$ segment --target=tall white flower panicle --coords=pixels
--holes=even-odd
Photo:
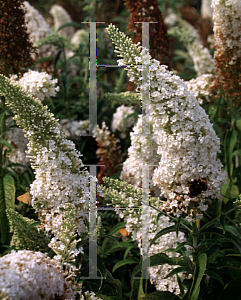
[[[154,170],[153,183],[161,189],[160,196],[166,198],[164,205],[166,211],[176,216],[185,215],[187,220],[191,220],[202,217],[202,212],[206,210],[208,206],[206,204],[207,198],[221,198],[220,188],[226,181],[226,172],[222,169],[222,165],[220,161],[217,157],[217,152],[220,151],[220,142],[205,111],[199,104],[193,93],[189,91],[187,86],[183,80],[172,72],[168,71],[166,66],[162,65],[156,60],[151,58],[146,49],[138,47],[133,45],[129,47],[131,41],[124,34],[119,32],[113,25],[109,25],[108,30],[118,50],[119,56],[125,57],[118,62],[127,66],[129,78],[137,83],[137,91],[140,92],[144,89],[149,89],[150,93],[150,113],[152,117],[154,137],[158,147],[157,153],[161,156],[158,167]],[[150,85],[142,86],[142,63],[149,65],[150,81]]]
[[[226,51],[231,50],[233,55],[227,59],[226,63],[231,65],[236,63],[241,57],[241,2],[238,0],[212,0],[213,15],[214,27],[215,43],[217,50],[215,53],[215,58],[217,58]]]
[[[66,280],[65,277],[62,266],[55,260],[45,256],[47,255],[40,252],[35,252],[27,250],[16,251],[12,250],[12,252],[0,258],[0,291],[2,291],[8,296],[10,300],[14,300],[31,299],[36,300],[47,299],[54,299],[59,296],[59,297],[70,300],[75,298],[75,294]]]
[[[23,77],[19,79],[18,80],[17,75],[12,75],[10,79],[12,82],[16,82],[18,84],[22,87],[24,91],[32,96],[37,98],[42,101],[46,98],[50,97],[54,97],[59,90],[59,86],[56,87],[57,79],[53,79],[50,75],[45,72],[41,72],[30,70],[28,72],[24,73]]]
[[[80,170],[83,166],[81,159],[81,154],[76,150],[73,142],[66,139],[64,135],[61,131],[58,122],[45,106],[38,99],[28,96],[19,85],[13,84],[5,76],[0,75],[0,88],[1,94],[6,98],[6,104],[12,108],[16,114],[14,118],[19,126],[23,129],[25,135],[29,140],[28,149],[28,153],[31,154],[32,166],[35,170],[36,177],[34,181],[31,185],[32,204],[37,206],[36,211],[39,211],[44,222],[43,225],[47,231],[51,230],[53,234],[57,234],[63,219],[63,214],[61,209],[69,202],[73,204],[75,208],[74,212],[76,229],[78,233],[85,231],[84,220],[87,214],[87,210],[89,198],[89,172]]]
[[[30,38],[33,44],[33,46],[36,46],[41,39],[53,33],[52,29],[50,27],[41,14],[32,6],[26,1],[24,1],[24,7],[26,12],[25,15],[25,21]],[[50,45],[43,45],[43,46],[37,49],[38,57],[38,58],[43,57],[54,56],[56,55],[56,51],[54,46]]]
[[[114,133],[117,130],[121,132],[121,138],[125,138],[126,136],[126,135],[125,131],[132,126],[134,122],[134,118],[132,117],[126,119],[129,115],[134,113],[134,107],[130,107],[123,105],[122,105],[118,107],[116,111],[113,115],[112,123],[111,125],[111,129]]]
[[[149,165],[149,174],[150,178],[152,178],[154,170],[157,166],[160,160],[160,156],[157,152],[157,145],[152,135],[143,136],[142,131],[143,122],[145,122],[145,117],[140,114],[137,123],[130,134],[131,141],[131,145],[128,150],[128,157],[124,163],[120,178],[125,181],[131,184],[136,188],[142,187],[142,166]],[[152,179],[150,183],[150,188],[156,196],[160,193],[160,189],[154,186]],[[153,123],[149,116],[151,126],[152,130]],[[151,134],[153,132],[151,129]]]
[[[213,14],[213,10],[211,4],[212,4],[212,0],[202,0],[201,5],[201,14],[203,18],[208,18],[212,19]]]
[[[50,13],[53,17],[54,19],[54,23],[55,31],[56,31],[63,25],[67,23],[73,22],[69,14],[68,13],[62,6],[56,4],[51,7]],[[60,30],[59,33],[69,39],[73,36],[75,31],[74,28],[75,27],[67,27]]]

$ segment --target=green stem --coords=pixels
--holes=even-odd
[[[192,229],[193,241],[193,246],[196,253],[196,249],[198,244],[198,233],[197,222],[193,222],[195,223],[192,222]]]

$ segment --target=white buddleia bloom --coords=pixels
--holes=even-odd
[[[113,25],[109,25],[108,30],[114,43],[116,44],[118,56],[124,57],[123,61],[127,66],[128,76],[133,78],[137,84],[137,92],[141,92],[149,87],[142,86],[142,71],[134,61],[142,60],[149,65],[150,81],[150,115],[152,116],[154,137],[157,144],[157,152],[160,156],[159,166],[154,170],[153,181],[154,184],[161,189],[160,196],[168,199],[164,203],[165,210],[175,216],[185,216],[189,221],[198,218],[202,218],[202,212],[208,208],[206,203],[207,199],[222,198],[221,193],[221,187],[226,182],[227,176],[217,155],[220,150],[220,141],[213,128],[208,116],[204,110],[199,104],[193,93],[189,91],[187,86],[183,80],[178,76],[167,70],[166,66],[160,64],[160,62],[151,58],[146,49],[133,45],[132,41],[123,34],[118,31]]]
[[[12,250],[10,254],[0,257],[0,291],[3,291],[5,295],[9,296],[9,300],[14,300],[31,299],[36,300],[47,299],[53,299],[58,296],[69,300],[74,299],[75,295],[68,282],[66,281],[62,266],[54,259],[50,259],[47,255],[40,252],[35,252],[27,250],[21,250],[17,252]]]
[[[32,96],[37,98],[42,101],[46,98],[50,97],[54,97],[59,90],[59,86],[56,87],[56,86],[58,79],[53,79],[50,75],[45,72],[41,72],[30,70],[24,74],[19,80],[16,75],[12,75],[10,79],[12,81],[10,82],[15,82],[21,86],[25,92],[31,95]]]
[[[89,201],[89,180],[90,176],[88,172],[80,169],[84,167],[81,158],[82,155],[76,150],[75,145],[72,141],[67,140],[54,116],[37,98],[33,98],[28,94],[17,84],[11,83],[9,79],[0,74],[0,88],[1,94],[5,97],[7,105],[14,110],[16,123],[24,130],[25,136],[29,139],[28,148],[28,152],[31,156],[31,165],[35,172],[35,179],[31,185],[30,193],[32,197],[32,204],[40,214],[44,221],[42,224],[46,231],[52,231],[56,236],[63,220],[63,209],[66,203],[72,203],[74,207],[75,224],[77,233],[85,232],[85,219],[88,213],[87,209]]]
[[[130,107],[123,105],[122,105],[118,107],[116,111],[113,115],[112,123],[111,124],[111,128],[112,132],[115,132],[117,129],[120,133],[121,131],[121,138],[125,138],[126,136],[126,130],[132,126],[133,126],[134,122],[134,118],[132,117],[126,119],[129,115],[134,113],[134,107]]]
[[[76,31],[71,39],[71,44],[74,45],[75,49],[78,49],[80,44],[87,45],[89,44],[89,32],[86,30],[84,29],[80,29]]]
[[[142,132],[142,122],[145,122],[145,118],[140,114],[137,123],[130,134],[131,141],[131,145],[128,150],[128,157],[124,163],[120,178],[125,181],[131,184],[136,188],[141,187],[142,185],[142,166],[149,165],[149,172],[150,178],[152,178],[154,170],[157,166],[160,160],[160,156],[157,152],[157,145],[152,135],[145,136]],[[159,188],[154,186],[152,179],[149,186],[156,196],[160,192]],[[150,116],[149,117],[150,125],[152,130],[153,123]],[[153,132],[151,129],[151,134]]]
[[[201,14],[203,18],[208,18],[212,19],[213,14],[213,10],[211,6],[212,2],[212,0],[202,0],[201,5]]]
[[[215,68],[215,62],[213,58],[208,49],[203,47],[200,36],[195,28],[189,23],[177,16],[177,26],[170,29],[168,31],[169,34],[176,36],[182,41],[187,48],[189,55],[193,61],[195,70],[199,76],[206,74],[213,73]]]
[[[67,138],[75,140],[79,138],[81,135],[85,135],[88,134],[89,128],[89,120],[77,121],[75,120],[61,119],[59,122],[63,131]]]
[[[187,84],[189,91],[191,91],[195,93],[195,96],[198,100],[201,105],[203,102],[203,97],[206,101],[210,101],[210,96],[211,94],[210,89],[212,85],[214,75],[212,74],[205,74],[185,82]]]
[[[197,71],[198,76],[209,73],[213,73],[215,68],[215,65],[214,60],[211,55],[208,49],[203,47],[201,43],[202,42],[195,41],[189,45],[187,47],[189,55],[190,55],[193,61],[195,70]]]
[[[231,50],[232,55],[229,58],[226,63],[231,65],[236,63],[240,59],[241,55],[241,2],[238,0],[228,0],[224,1],[218,0],[212,0],[213,14],[214,27],[215,43],[217,50],[215,53],[215,58],[218,58],[222,52],[227,52]]]
[[[41,39],[53,33],[52,29],[50,27],[41,14],[32,6],[26,1],[24,1],[25,17],[25,21],[30,38],[33,44],[33,46],[36,46]],[[43,45],[43,46],[37,49],[38,57],[36,58],[56,56],[56,49],[54,46],[50,45]],[[34,59],[36,59],[35,55],[34,54]]]
[[[51,7],[50,14],[53,16],[54,20],[54,26],[56,32],[62,25],[63,25],[67,23],[73,22],[69,14],[68,13],[62,6],[56,4]],[[70,27],[72,26],[61,29],[59,32],[62,36],[64,36],[69,39],[71,39],[75,32],[74,27]]]

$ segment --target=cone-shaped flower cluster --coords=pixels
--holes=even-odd
[[[202,217],[202,212],[207,209],[206,201],[208,197],[215,198],[221,198],[220,192],[222,184],[226,181],[226,172],[222,169],[222,165],[217,156],[220,146],[219,140],[205,111],[199,104],[193,93],[189,92],[187,86],[184,81],[177,76],[167,70],[167,67],[162,65],[156,60],[151,58],[147,52],[136,45],[132,44],[130,39],[118,31],[114,26],[110,25],[107,30],[110,34],[119,54],[123,59],[119,60],[120,64],[127,65],[128,74],[131,80],[137,82],[137,91],[139,92],[149,88],[149,83],[142,84],[142,67],[141,62],[149,66],[150,86],[150,113],[153,119],[153,129],[154,135],[158,148],[157,152],[161,157],[158,167],[154,170],[153,183],[161,188],[160,196],[167,198],[164,209],[175,216],[186,215],[188,220]]]

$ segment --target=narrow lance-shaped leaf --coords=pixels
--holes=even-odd
[[[9,224],[8,219],[6,213],[6,208],[10,208],[14,209],[15,203],[15,189],[14,178],[9,173],[5,173],[1,178],[0,176],[0,218],[1,236],[1,240],[3,244],[6,242],[9,231]]]

